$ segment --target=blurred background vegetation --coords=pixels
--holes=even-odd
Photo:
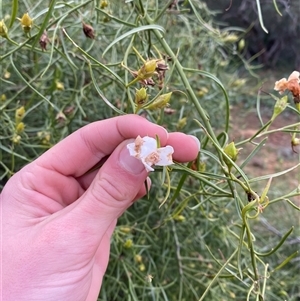
[[[273,90],[275,81],[288,76],[294,70],[299,70],[299,17],[295,1],[168,1],[109,0],[91,1],[6,1],[2,2],[0,21],[0,72],[1,76],[0,123],[0,170],[1,188],[14,173],[75,130],[93,121],[135,112],[172,131],[180,131],[198,136],[202,143],[202,149],[197,161],[184,165],[176,164],[171,171],[159,169],[151,175],[153,184],[149,196],[136,203],[120,219],[112,241],[110,264],[98,300],[244,300],[300,300],[298,271],[300,267],[298,251],[300,239],[299,218],[299,156],[291,150],[291,140],[299,131],[299,111],[295,108],[292,97],[288,94],[289,102],[280,116],[267,128],[278,94]],[[154,85],[146,85],[149,102],[172,91],[168,107],[151,110],[135,103],[136,90],[143,88],[140,82],[128,86],[136,72],[145,66],[145,61],[154,59],[169,66],[161,82],[153,75]],[[225,147],[233,141],[241,150],[237,158]],[[263,161],[273,156],[272,165]],[[267,179],[274,178],[268,191]]]

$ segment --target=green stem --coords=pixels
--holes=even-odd
[[[213,130],[209,121],[209,119],[204,110],[200,104],[189,82],[183,69],[183,67],[178,60],[175,54],[170,47],[166,41],[163,36],[158,30],[154,29],[153,28],[153,32],[159,41],[164,50],[172,59],[175,65],[177,71],[180,76],[188,94],[193,103],[203,122],[208,132],[214,141],[214,142],[218,144],[218,141]],[[150,24],[154,22],[153,21],[146,13],[145,17],[146,21]]]

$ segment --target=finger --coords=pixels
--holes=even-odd
[[[171,145],[174,149],[173,159],[178,162],[188,162],[194,160],[197,156],[200,149],[200,143],[198,139],[194,136],[188,135],[178,132],[174,133],[169,133],[168,138],[165,143],[161,143],[162,146],[167,145]],[[98,172],[98,170],[92,172],[77,179],[83,188],[86,189],[88,188]]]
[[[135,138],[139,135],[142,136],[148,136],[155,137],[157,134],[164,145],[166,142],[168,134],[164,128],[150,122],[144,118],[137,115],[126,115],[92,123],[80,129],[69,136],[53,147],[38,159],[38,164],[46,169],[53,170],[67,176],[79,177],[85,173],[90,169],[104,157],[110,154],[124,139]]]
[[[179,132],[174,132],[176,133],[170,133],[167,140],[166,144],[171,145],[174,149],[173,159],[176,161],[181,162],[188,162],[193,160],[197,158],[198,153],[200,150],[200,142],[195,136],[189,135],[184,134]]]
[[[89,239],[93,239],[100,243],[102,237],[105,233],[111,223],[121,215],[132,203],[136,198],[146,194],[144,183],[148,174],[143,164],[138,160],[130,155],[126,146],[129,141],[124,141],[113,152],[101,168],[85,193],[69,208],[70,206],[58,213],[61,217],[60,222],[64,224],[72,224],[76,221],[77,229],[84,234],[81,239],[85,239],[86,233],[88,233]]]

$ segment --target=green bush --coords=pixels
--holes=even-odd
[[[249,75],[242,79],[239,72],[242,62],[239,42],[245,33],[242,28],[218,28],[213,20],[214,13],[201,1],[186,1],[180,4],[175,1],[104,1],[36,2],[29,0],[22,2],[3,3],[1,29],[1,88],[0,119],[1,135],[0,154],[1,158],[0,179],[5,182],[11,175],[78,128],[96,120],[131,113],[140,114],[171,131],[180,131],[195,135],[201,140],[202,147],[198,159],[185,165],[177,163],[169,169],[158,169],[151,175],[153,184],[148,196],[136,203],[120,219],[112,240],[110,264],[98,300],[299,300],[298,284],[296,272],[299,267],[296,242],[299,229],[292,233],[297,223],[296,211],[300,193],[299,186],[279,191],[270,179],[284,177],[299,168],[299,164],[275,174],[254,175],[248,176],[243,171],[252,158],[259,156],[268,135],[274,132],[289,132],[295,147],[299,130],[299,122],[279,128],[269,128],[276,116],[265,122],[261,122],[260,128],[251,138],[232,142],[227,134],[235,119],[231,114],[231,103],[246,91],[251,98],[253,89],[246,85]],[[278,113],[286,110],[299,117],[299,110],[292,104],[286,104],[275,94],[270,96]],[[246,159],[241,160],[237,148],[253,147]],[[157,100],[165,100],[171,91],[170,106],[157,104]],[[146,84],[148,98],[136,94]],[[269,221],[275,216],[279,219],[277,228],[272,228]],[[244,60],[246,70],[252,71],[251,66]],[[280,220],[282,214],[289,216],[288,221]]]

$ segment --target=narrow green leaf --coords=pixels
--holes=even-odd
[[[158,25],[152,24],[154,25],[147,25],[138,27],[131,30],[120,36],[116,39],[109,45],[107,47],[104,51],[102,55],[103,56],[105,55],[107,51],[111,48],[117,43],[125,38],[126,38],[132,35],[142,31],[151,30],[158,30],[163,32],[164,34],[165,32],[164,28]]]
[[[10,21],[9,28],[11,28],[16,18],[18,10],[18,0],[13,0],[12,3],[12,8],[11,17]]]

